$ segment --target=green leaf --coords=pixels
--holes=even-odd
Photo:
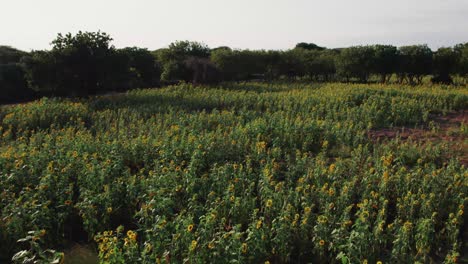
[[[18,252],[12,257],[12,261],[16,261],[23,258],[28,255],[28,251],[27,250],[23,250]]]

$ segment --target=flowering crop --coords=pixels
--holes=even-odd
[[[59,249],[67,241],[87,241],[95,244],[101,263],[293,263],[314,262],[369,263],[456,262],[463,250],[462,232],[466,227],[464,210],[468,202],[468,171],[444,142],[421,143],[416,140],[389,139],[385,142],[376,142],[368,136],[368,131],[398,126],[419,127],[428,123],[432,114],[466,110],[468,106],[467,88],[421,87],[335,84],[315,85],[253,83],[246,86],[231,84],[216,88],[183,85],[155,90],[136,90],[121,95],[97,97],[86,100],[45,99],[22,105],[2,107],[0,112],[0,260],[8,260],[23,247],[17,241],[33,231],[41,235],[41,247]]]

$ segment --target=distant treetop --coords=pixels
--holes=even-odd
[[[300,48],[308,50],[319,50],[319,51],[327,49],[325,47],[321,47],[313,43],[309,43],[301,42],[296,45],[295,48]]]
[[[9,46],[1,46],[0,44],[0,64],[17,63],[19,62],[21,58],[27,54],[26,52],[25,52]]]

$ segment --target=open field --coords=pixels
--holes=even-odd
[[[159,89],[134,90],[127,93],[78,100],[62,99],[45,99],[25,104],[4,106],[0,112],[0,262],[9,260],[17,252],[24,249],[22,257],[60,258],[60,254],[43,251],[49,249],[67,252],[77,243],[86,244],[95,250],[103,263],[355,263],[432,263],[454,263],[465,257],[460,255],[468,249],[467,215],[463,210],[468,205],[467,134],[468,89],[464,87],[434,86],[323,84],[318,85],[249,83],[245,84],[226,84],[217,88],[183,85]]]

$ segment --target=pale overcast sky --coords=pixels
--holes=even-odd
[[[329,48],[380,43],[399,45],[416,44],[428,44],[433,49],[468,41],[468,0],[217,0],[60,0],[0,0],[0,45],[9,45],[25,50],[50,48],[50,41],[60,32],[95,31],[99,30],[109,33],[114,39],[113,44],[117,47],[136,46],[148,48],[152,50],[163,47],[176,40],[188,40],[201,41],[212,47],[226,45],[234,48],[265,49],[290,49],[298,42],[312,42]]]

